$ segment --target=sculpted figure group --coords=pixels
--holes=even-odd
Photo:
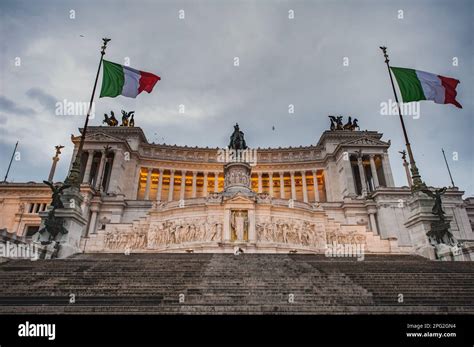
[[[316,223],[312,223],[308,221],[303,221],[298,219],[268,218],[257,219],[256,229],[258,241],[297,244],[307,246],[323,247],[325,240],[323,231],[318,229]]]
[[[198,218],[187,218],[189,219],[169,220],[151,225],[148,230],[136,228],[130,232],[115,230],[107,232],[105,236],[104,246],[108,249],[124,250],[129,249],[152,249],[168,245],[199,241],[220,241],[222,237],[223,224],[212,220],[202,220]]]

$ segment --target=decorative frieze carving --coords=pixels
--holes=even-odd
[[[269,217],[262,217],[257,219],[256,224],[257,242],[264,242],[294,244],[311,247],[322,248],[325,244],[325,234],[321,224],[311,222],[298,219],[279,218]]]
[[[190,242],[200,242],[221,241],[223,225],[218,221],[210,219],[190,218],[176,220],[168,220],[161,222],[155,223],[149,226],[145,225],[141,228],[137,227],[132,231],[115,230],[109,231],[105,234],[104,245],[106,249],[117,250],[150,249],[177,244],[182,244]]]

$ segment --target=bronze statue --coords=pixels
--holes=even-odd
[[[65,147],[61,145],[56,145],[58,146],[55,146],[56,151],[55,156],[58,157],[59,155],[60,153],[61,155],[61,149]]]
[[[331,115],[327,117],[329,117],[331,121],[330,130],[343,130],[343,125],[342,121],[343,117],[341,116],[331,116]]]
[[[55,209],[53,209],[48,212],[48,216],[46,218],[44,222],[44,227],[37,231],[41,234],[42,234],[46,231],[50,232],[49,233],[49,237],[47,242],[41,242],[47,244],[50,243],[53,239],[54,241],[56,237],[59,233],[63,234],[67,234],[68,230],[64,227],[64,219],[60,217],[56,217],[55,214]]]
[[[426,194],[435,199],[434,205],[431,213],[439,217],[439,220],[431,222],[431,228],[427,235],[429,239],[431,244],[435,245],[443,243],[449,245],[453,246],[457,244],[457,242],[454,238],[452,234],[449,230],[450,226],[450,222],[445,219],[445,213],[442,208],[442,201],[441,196],[446,192],[447,188],[445,187],[440,189],[436,189],[434,193],[427,189],[422,189],[422,192]]]
[[[351,116],[349,116],[348,119],[348,121],[343,127],[344,130],[352,130],[352,125],[353,127],[352,120]]]
[[[431,190],[427,189],[422,189],[422,192],[426,194],[435,199],[435,202],[432,211],[433,214],[439,216],[440,219],[443,220],[445,219],[444,215],[445,213],[442,208],[442,201],[441,197],[446,191],[447,189],[448,188],[444,187],[440,189],[436,189],[434,193]]]
[[[122,116],[122,124],[120,126],[128,127],[129,125],[129,118],[134,115],[134,111],[127,112],[123,110],[121,110]]]
[[[44,183],[50,187],[52,191],[52,201],[50,205],[53,207],[53,210],[59,208],[64,208],[64,206],[60,198],[64,189],[66,189],[72,186],[67,184],[59,185],[55,185],[52,183],[48,181],[43,181],[43,183]]]
[[[230,138],[230,142],[228,147],[231,149],[239,150],[246,149],[247,147],[244,137],[244,133],[239,129],[239,125],[237,123],[234,127],[234,131]]]
[[[129,126],[132,127],[134,127],[135,123],[134,122],[134,115],[133,113],[129,122]]]
[[[333,116],[329,115],[330,121],[331,121],[330,125],[330,129],[331,131],[338,130],[348,130],[353,131],[356,129],[360,130],[360,129],[358,125],[358,119],[355,118],[353,121],[351,116],[348,117],[348,122],[345,124],[342,122],[343,116]]]
[[[110,119],[107,114],[104,114],[104,119],[102,123],[105,123],[110,126],[117,126],[118,124],[118,120],[115,118],[114,113],[113,111],[110,111],[111,114]]]
[[[358,130],[360,130],[360,127],[358,125],[358,120],[359,119],[355,118],[352,123],[352,126],[350,130],[354,131],[357,127]]]

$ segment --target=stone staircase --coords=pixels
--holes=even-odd
[[[0,313],[85,313],[108,314],[126,313],[175,314],[321,314],[410,313],[474,313],[474,262],[434,262],[416,256],[398,255],[366,255],[364,261],[347,258],[328,258],[322,255],[281,254],[180,254],[83,254],[68,259],[56,260],[11,260],[0,264]],[[71,294],[76,302],[70,303]],[[404,301],[399,302],[401,293]]]

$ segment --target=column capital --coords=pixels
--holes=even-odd
[[[262,177],[262,174],[264,173],[260,172],[257,172],[258,177]]]
[[[369,157],[372,159],[374,159],[376,155],[377,154],[369,154]]]
[[[148,173],[150,173],[154,170],[153,169],[152,167],[148,167],[147,169]]]
[[[295,171],[290,171],[290,175],[293,177],[295,173]]]
[[[170,169],[170,173],[173,174],[174,174],[176,170],[174,169]]]
[[[269,177],[273,177],[273,172],[269,172],[267,173]]]
[[[193,178],[194,177],[196,177],[198,173],[197,171],[192,171]]]

